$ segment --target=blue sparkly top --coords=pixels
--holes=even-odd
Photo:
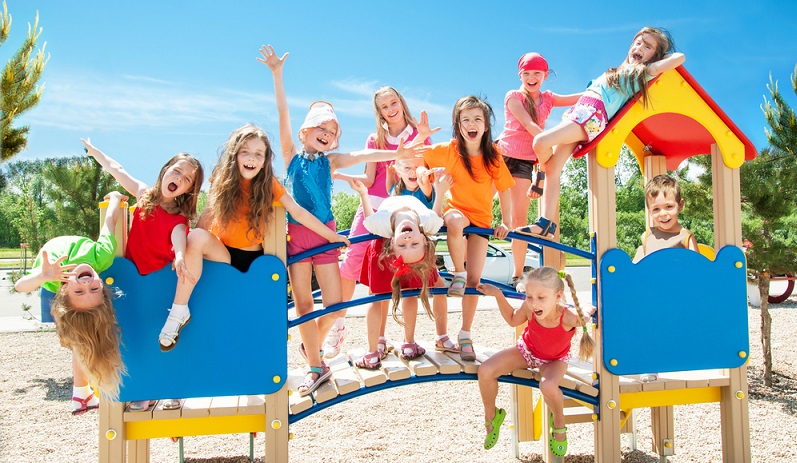
[[[331,205],[332,183],[330,160],[323,153],[309,154],[302,151],[292,158],[287,169],[286,186],[290,194],[298,204],[310,212],[324,224],[334,220]],[[299,223],[288,213],[288,222],[295,224]]]

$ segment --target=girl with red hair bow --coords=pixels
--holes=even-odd
[[[367,248],[359,280],[363,284],[369,287],[372,294],[392,292],[392,317],[404,327],[404,342],[399,353],[401,358],[410,360],[423,355],[426,350],[415,342],[414,334],[417,317],[418,297],[404,299],[402,305],[403,321],[397,317],[397,308],[402,289],[421,289],[420,299],[430,318],[445,321],[447,313],[445,296],[435,297],[435,308],[434,313],[429,304],[428,287],[446,287],[438,274],[435,263],[435,242],[430,238],[441,229],[443,221],[439,214],[442,208],[443,199],[452,182],[451,177],[441,169],[430,175],[435,192],[433,210],[428,209],[420,200],[410,195],[393,196],[384,200],[377,211],[372,213],[367,190],[359,180],[350,181],[351,187],[360,194],[366,217],[363,223],[368,231],[384,238],[372,241]],[[366,316],[369,350],[355,363],[359,368],[376,369],[381,368],[381,360],[387,356],[387,344],[384,335],[386,316],[382,316],[381,303],[374,303],[369,308]]]

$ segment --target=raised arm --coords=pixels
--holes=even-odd
[[[579,93],[563,95],[553,94],[553,106],[571,106],[577,103],[578,99],[583,95],[583,91]]]
[[[122,187],[137,198],[138,198],[148,189],[147,185],[132,176],[116,161],[92,145],[89,138],[81,139],[83,143],[87,155],[93,158],[108,172],[117,180]]]
[[[349,184],[352,189],[360,195],[363,213],[364,217],[368,217],[373,214],[373,210],[368,193],[367,189],[361,181],[355,179],[349,182]]]
[[[417,131],[418,129],[418,135],[414,141],[417,142],[424,142],[433,134],[442,129],[438,127],[431,129],[428,121],[428,115],[425,110],[420,112],[420,121],[416,121]],[[413,118],[414,122],[416,120]]]
[[[685,56],[683,53],[675,52],[665,56],[663,59],[649,64],[646,69],[648,75],[655,76],[672,69],[676,68],[685,62]]]
[[[293,141],[289,110],[287,99],[284,88],[283,73],[283,66],[289,53],[286,52],[281,58],[277,56],[272,46],[268,46],[262,45],[259,53],[264,57],[256,59],[267,65],[271,70],[274,82],[275,98],[279,115],[280,139],[281,152],[284,160],[286,170],[292,158],[297,152],[296,147]]]
[[[453,185],[453,177],[449,174],[447,174],[445,168],[435,168],[430,170],[432,170],[434,174],[433,181],[433,187],[435,191],[435,199],[432,210],[441,217],[443,217],[442,208],[445,199],[445,195]]]
[[[409,159],[420,157],[424,152],[428,150],[428,146],[423,145],[423,142],[419,140],[414,141],[413,144],[407,147],[402,138],[396,151],[386,150],[375,150],[369,149],[348,153],[330,153],[327,155],[333,170],[345,168],[363,162]]]

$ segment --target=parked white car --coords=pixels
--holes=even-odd
[[[492,280],[501,283],[511,284],[514,267],[511,250],[504,250],[500,248],[492,243],[488,243],[487,256],[482,274],[482,278]],[[443,236],[438,238],[436,246],[437,264],[439,270],[444,270],[453,271],[453,264],[448,249],[446,238],[447,237]],[[523,273],[540,266],[540,255],[535,251],[528,249],[525,258]]]

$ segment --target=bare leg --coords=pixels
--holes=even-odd
[[[435,318],[435,324],[436,334],[439,336],[447,333],[447,322],[448,318],[447,301],[447,297],[444,295],[433,296],[433,311]],[[436,288],[446,288],[442,278],[440,278],[435,285]]]
[[[417,320],[418,304],[418,297],[413,297],[411,298],[406,298],[402,299],[402,310],[404,325],[404,343],[414,343],[415,341],[414,334]]]
[[[458,210],[452,209],[445,213],[444,218],[444,222],[447,229],[447,242],[450,254],[454,267],[455,272],[465,272],[465,240],[463,236],[463,229],[470,225],[470,221]]]
[[[72,356],[73,382],[73,387],[81,387],[88,386],[89,382],[87,377],[84,372],[78,360],[77,355],[73,349]]]
[[[383,309],[382,305],[385,305],[385,301],[378,301],[380,302],[375,302],[370,305],[366,313],[367,338],[368,340],[368,352],[376,352],[378,349],[379,327],[380,328]]]
[[[514,229],[528,225],[528,211],[530,204],[530,200],[526,193],[531,183],[530,179],[522,179],[514,177],[515,185],[510,189],[511,197],[511,207],[510,228]],[[512,240],[511,245],[514,266],[513,273],[513,277],[522,277],[528,243],[522,240]]]
[[[483,237],[475,235],[470,235],[467,241],[467,252],[470,258],[467,269],[467,281],[466,286],[469,288],[475,288],[479,283],[486,258],[486,253],[488,245],[488,240]],[[479,297],[474,295],[465,295],[462,301],[462,331],[470,331],[475,315]]]
[[[330,263],[328,264],[314,265],[315,274],[321,289],[322,303],[325,308],[341,302],[341,280],[337,263]],[[338,313],[334,313],[316,319],[319,332],[319,341],[323,339],[330,330],[335,321],[339,317]]]
[[[558,145],[554,148],[554,155],[547,164],[548,171],[543,188],[543,195],[541,199],[540,216],[548,218],[555,217],[558,211],[561,185],[561,174],[565,164],[572,154],[578,143]]]
[[[311,285],[312,267],[310,262],[299,262],[289,266],[288,271],[293,292],[295,307],[296,312],[298,316],[303,316],[313,311],[314,303],[310,289]],[[299,325],[300,334],[309,366],[314,367],[319,367],[323,364],[320,355],[320,339],[318,325],[315,320]]]
[[[203,259],[219,262],[230,263],[230,256],[229,252],[220,240],[204,229],[197,228],[192,230],[189,234],[187,240],[187,244],[184,259],[188,270],[198,283],[203,271]],[[174,300],[174,304],[187,305],[196,285],[187,279],[178,279]]]
[[[559,387],[564,376],[567,370],[567,363],[560,361],[554,361],[540,367],[541,379],[539,384],[539,388],[548,407],[553,414],[554,418],[553,422],[555,428],[561,428],[565,426],[565,419],[563,410],[564,406],[564,397],[562,392]],[[556,440],[563,440],[567,435],[563,433],[558,433],[553,435]]]
[[[495,354],[479,366],[478,373],[478,382],[484,408],[485,418],[485,422],[491,422],[495,416],[496,408],[496,399],[498,391],[498,377],[511,372],[515,370],[528,367],[527,363],[519,351],[516,347],[512,347],[503,350]],[[486,433],[492,432],[492,426],[487,426]]]

